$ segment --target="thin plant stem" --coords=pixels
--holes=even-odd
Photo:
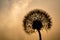
[[[42,40],[41,33],[38,29],[39,39],[40,40]]]

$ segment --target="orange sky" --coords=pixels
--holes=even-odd
[[[22,22],[24,18],[24,17],[29,11],[37,8],[39,9],[46,10],[44,11],[49,12],[47,13],[51,16],[52,20],[52,27],[50,31],[49,29],[47,33],[44,29],[44,31],[41,31],[42,37],[43,40],[60,40],[60,30],[59,32],[60,28],[60,24],[59,26],[60,20],[60,15],[59,17],[60,13],[60,7],[59,3],[60,5],[60,0],[9,0],[11,1],[7,0],[0,0],[0,39],[3,38],[5,40],[5,39],[8,40],[39,40],[39,37],[37,31],[36,32],[31,34],[31,35],[26,34],[24,30],[23,29],[23,25],[22,27],[23,23],[24,22]]]

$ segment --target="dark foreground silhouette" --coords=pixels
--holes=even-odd
[[[42,21],[36,20],[34,22],[33,20],[32,28],[37,30],[39,34],[40,39],[38,40],[42,40],[40,31],[39,31],[42,27],[43,26],[41,22]]]
[[[37,30],[39,35],[39,40],[42,40],[41,34],[40,30],[42,29],[46,29],[46,30],[51,28],[51,19],[49,15],[44,11],[39,9],[35,9],[31,11],[25,16],[25,17],[23,21],[23,23],[24,29],[26,33],[30,34],[35,32],[35,30]]]

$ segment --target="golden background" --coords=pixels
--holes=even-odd
[[[25,15],[30,11],[37,8],[39,9],[46,10],[44,11],[49,12],[47,13],[51,16],[52,20],[52,27],[50,31],[49,29],[47,33],[45,30],[43,30],[41,31],[42,39],[45,40],[60,40],[60,0],[0,0],[0,40],[4,39],[5,40],[39,40],[38,32],[36,30],[36,32],[29,35],[26,33],[25,32],[23,29],[24,29],[23,26],[23,22],[22,22],[24,18]]]

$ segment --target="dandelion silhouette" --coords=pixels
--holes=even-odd
[[[40,30],[42,29],[46,29],[46,30],[51,28],[51,19],[49,15],[44,11],[40,9],[35,9],[31,11],[25,16],[25,17],[23,21],[23,24],[25,32],[29,33],[28,34],[36,32],[34,31],[37,30],[39,34],[39,40],[42,40]]]

